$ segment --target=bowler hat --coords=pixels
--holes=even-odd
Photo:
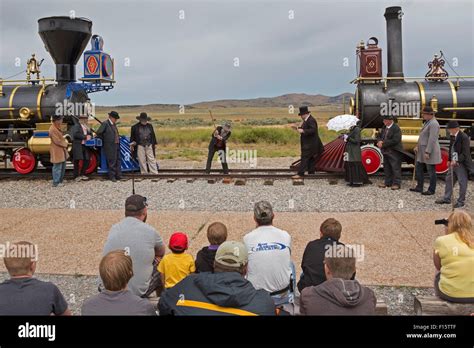
[[[452,120],[448,122],[446,127],[447,129],[451,129],[460,127],[459,123],[457,122],[459,121]]]
[[[112,112],[108,113],[109,116],[113,118],[118,119],[120,118],[119,114],[115,111],[110,111]]]
[[[394,120],[394,116],[389,114],[388,115],[384,115],[382,116],[383,120]]]
[[[136,117],[136,119],[141,121],[144,120],[149,121],[152,119],[146,114],[148,113],[142,112],[141,112],[139,116]]]
[[[301,116],[307,114],[311,113],[310,112],[308,108],[308,106],[301,106],[303,107],[299,107],[299,114],[297,115]]]

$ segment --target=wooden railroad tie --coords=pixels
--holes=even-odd
[[[304,179],[292,179],[293,185],[304,185]]]
[[[195,178],[188,178],[187,180],[186,178],[186,183],[192,183],[197,179]]]
[[[208,184],[215,184],[217,181],[218,180],[214,178],[210,178],[207,180]]]
[[[265,179],[263,184],[266,185],[273,186],[274,182],[274,180],[272,179]]]
[[[168,178],[167,181],[167,183],[172,183],[176,181],[176,178]]]
[[[246,184],[246,179],[242,178],[238,178],[240,179],[236,179],[234,185],[238,186],[242,186]]]
[[[229,184],[233,182],[233,179],[230,177],[225,177],[222,182],[225,184]]]

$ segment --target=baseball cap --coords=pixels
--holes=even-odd
[[[170,249],[178,251],[186,250],[188,247],[188,239],[186,234],[181,232],[175,232],[170,236],[169,247]]]
[[[246,247],[243,243],[235,241],[226,241],[220,245],[216,253],[215,257],[215,261],[225,266],[230,267],[240,268],[242,266],[247,264],[248,260],[248,252]]]
[[[139,211],[148,206],[146,197],[144,197],[140,195],[131,195],[126,199],[125,206],[125,210],[134,212]]]
[[[254,204],[254,215],[256,219],[261,221],[263,222],[270,223],[272,219],[273,215],[273,210],[271,204],[267,201],[261,201]]]

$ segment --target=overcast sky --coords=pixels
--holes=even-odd
[[[300,93],[334,95],[355,90],[349,83],[355,76],[355,48],[358,42],[375,35],[384,51],[384,74],[386,74],[386,40],[384,12],[386,6],[403,6],[403,20],[404,68],[405,76],[421,76],[426,73],[428,60],[441,49],[453,64],[456,57],[458,65],[455,69],[460,75],[474,75],[474,0],[423,1],[419,0],[369,1],[265,1],[261,0],[211,1],[146,1],[140,0],[114,1],[110,0],[50,1],[0,0],[0,77],[8,77],[25,68],[25,62],[33,52],[45,60],[41,69],[46,77],[55,77],[54,64],[37,33],[37,20],[42,17],[57,15],[68,15],[74,10],[77,17],[85,17],[93,20],[93,32],[104,37],[104,48],[115,60],[116,86],[113,91],[93,94],[92,99],[99,105],[167,103],[187,104],[207,100],[264,97],[296,92]],[[82,57],[77,66],[77,77],[83,76]],[[15,66],[16,57],[21,58],[21,67]],[[348,58],[349,66],[344,66],[344,58]],[[241,66],[234,67],[235,57]],[[289,19],[291,10],[295,19]]]

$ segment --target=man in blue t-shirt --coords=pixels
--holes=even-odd
[[[57,315],[71,315],[67,302],[56,285],[50,282],[41,281],[33,277],[36,267],[36,261],[37,251],[34,245],[28,242],[20,242],[11,244],[4,259],[5,265],[11,278],[0,284],[0,315],[34,315],[38,316]]]

